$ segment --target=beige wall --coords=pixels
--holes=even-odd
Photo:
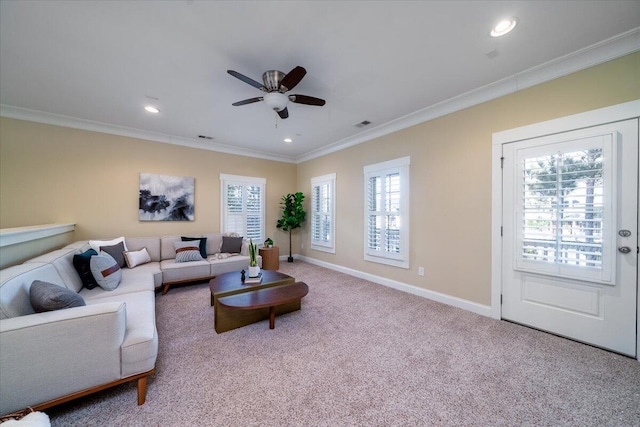
[[[491,246],[491,151],[493,133],[504,130],[633,100],[640,99],[640,52],[623,58],[470,108],[298,165],[298,186],[308,194],[312,177],[336,172],[337,191],[336,255],[311,250],[308,231],[302,237],[302,255],[490,306]],[[404,156],[411,156],[410,266],[409,270],[363,261],[363,166]],[[425,267],[425,277],[420,277],[417,273],[419,265]]]
[[[294,233],[294,252],[324,261],[483,304],[490,305],[491,148],[492,133],[529,124],[612,105],[640,98],[640,52],[532,88],[400,131],[342,151],[296,165],[212,152],[117,136],[2,118],[0,122],[0,228],[60,222],[77,223],[74,240],[124,235],[147,236],[196,233],[219,230],[219,173],[267,177],[267,235],[273,237],[284,255],[288,252],[287,234],[275,228],[281,194],[300,190],[309,196],[311,178],[333,172],[337,173],[337,238],[335,255],[309,249],[308,222]],[[403,156],[411,156],[410,270],[363,261],[363,166]],[[140,172],[196,177],[196,221],[176,223],[138,221],[138,176]],[[425,277],[417,276],[418,266],[425,266]]]
[[[218,176],[222,173],[266,178],[266,233],[277,241],[284,243],[287,235],[274,227],[280,214],[279,199],[283,194],[295,191],[296,165],[287,163],[263,160],[112,135],[24,121],[2,118],[0,122],[0,228],[56,223],[76,223],[73,240],[127,236],[153,236],[212,232],[220,230],[220,181]],[[138,222],[139,173],[141,173],[195,177],[195,222]]]

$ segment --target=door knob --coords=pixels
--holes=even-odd
[[[622,246],[618,248],[619,252],[626,254],[631,252],[631,249],[627,246]]]

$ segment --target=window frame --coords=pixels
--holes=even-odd
[[[229,185],[238,185],[243,187],[243,230],[242,237],[248,240],[249,238],[247,231],[247,219],[248,215],[247,208],[247,186],[256,186],[260,187],[261,198],[260,209],[260,235],[254,243],[261,244],[266,237],[265,226],[266,186],[267,178],[234,175],[226,174],[220,174],[220,227],[221,233],[227,233],[227,215],[228,211],[227,206],[227,189]]]
[[[410,268],[409,252],[410,246],[409,238],[410,218],[409,214],[410,204],[410,156],[399,158],[363,167],[364,183],[363,187],[364,191],[364,260],[407,269]],[[400,227],[399,234],[399,252],[388,252],[383,250],[377,251],[369,248],[369,216],[374,215],[383,217],[391,214],[399,216]],[[370,178],[379,177],[383,182],[385,176],[396,173],[400,176],[400,190],[399,211],[369,210]],[[381,190],[380,207],[385,206],[385,196]]]
[[[336,185],[336,173],[315,177],[311,179],[311,230],[310,235],[311,245],[311,249],[335,254],[335,248],[336,196],[335,191]],[[330,237],[328,241],[318,240],[314,239],[314,228],[315,220],[317,215],[323,217],[328,217],[330,225]],[[328,212],[316,212],[315,207],[315,188],[326,185],[329,187],[329,207]]]

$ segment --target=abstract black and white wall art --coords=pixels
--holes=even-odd
[[[179,177],[144,173],[140,173],[139,198],[139,221],[194,221],[194,177]]]

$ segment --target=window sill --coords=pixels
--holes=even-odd
[[[408,261],[387,258],[374,256],[369,255],[365,254],[364,258],[366,262],[367,261],[398,267],[408,269],[410,268]]]
[[[335,254],[335,248],[322,246],[311,244],[311,249],[314,250]]]

